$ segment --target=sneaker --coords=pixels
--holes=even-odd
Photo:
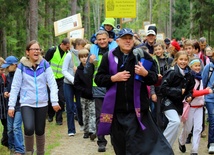
[[[104,145],[99,145],[98,148],[98,152],[105,152],[106,150],[106,146]]]
[[[83,137],[84,139],[89,138],[89,133],[84,133]]]
[[[74,133],[68,133],[68,136],[74,136],[76,134]]]
[[[91,133],[89,134],[90,136],[90,140],[93,141],[94,141],[95,137],[96,139],[96,134]]]
[[[82,126],[84,125],[80,126],[80,131],[83,131],[84,130],[84,126]]]
[[[178,139],[179,146],[179,150],[184,153],[186,152],[186,148],[185,145],[181,145]]]
[[[209,149],[208,152],[210,154],[214,154],[214,143],[210,143]]]

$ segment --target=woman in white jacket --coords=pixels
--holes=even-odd
[[[25,140],[26,154],[29,155],[33,154],[34,138],[34,132],[36,136],[37,155],[44,155],[45,137],[45,123],[48,104],[48,100],[47,85],[48,85],[51,91],[51,102],[54,110],[57,111],[61,108],[58,103],[58,94],[57,96],[58,90],[57,85],[51,68],[49,64],[46,60],[42,58],[41,54],[41,50],[38,42],[32,39],[26,47],[26,57],[22,57],[18,66],[15,73],[11,89],[8,106],[9,106],[8,115],[13,118],[14,114],[14,106],[15,106],[18,94],[20,93],[21,114],[22,116],[24,127]]]

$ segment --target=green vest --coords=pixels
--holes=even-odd
[[[58,47],[57,45],[56,50],[51,60],[50,61],[50,65],[53,71],[55,79],[59,79],[64,77],[64,75],[62,73],[62,66],[66,55],[66,51],[64,54],[62,58],[61,57],[60,52]]]
[[[95,86],[97,86],[94,80],[95,78],[95,76],[98,70],[98,68],[100,65],[103,55],[98,55],[99,59],[97,60],[99,60],[95,65],[95,70],[93,76],[93,86],[97,87]]]

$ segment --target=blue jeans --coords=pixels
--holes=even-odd
[[[22,120],[21,113],[22,112],[19,111],[15,112],[14,117],[9,117],[8,115],[7,120],[8,138],[9,148],[10,150],[14,150],[15,152],[23,154],[25,153],[24,143],[22,131],[21,125],[22,127]]]
[[[76,133],[74,121],[75,105],[74,100],[74,96],[75,94],[76,101],[76,105],[78,117],[78,121],[81,126],[83,125],[82,115],[82,111],[80,101],[80,93],[76,91],[76,90],[73,85],[65,83],[64,84],[63,86],[64,90],[64,94],[66,102],[67,121],[68,131],[68,133]]]
[[[210,143],[214,143],[214,103],[208,102],[206,102],[206,107],[208,111],[209,126],[208,139],[208,146]]]

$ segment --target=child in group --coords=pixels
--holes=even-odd
[[[191,69],[191,72],[195,79],[195,85],[193,91],[193,98],[191,102],[188,104],[190,104],[190,108],[187,120],[184,123],[181,133],[178,140],[179,144],[179,148],[182,153],[186,152],[186,146],[185,148],[186,139],[189,133],[191,133],[192,128],[193,130],[193,139],[192,144],[191,155],[198,155],[198,151],[200,140],[202,130],[203,116],[204,96],[202,95],[206,95],[214,92],[213,91],[212,89],[208,87],[205,89],[203,89],[203,86],[201,72],[201,61],[199,58],[195,58],[190,61],[189,65]]]
[[[6,78],[4,74],[4,68],[1,67],[1,66],[5,61],[1,56],[0,58],[0,118],[3,128],[2,136],[1,140],[1,144],[4,146],[8,147],[8,143],[7,126],[7,103],[5,98],[4,97],[4,89],[6,82]]]
[[[49,63],[41,56],[41,51],[39,43],[34,39],[27,44],[26,49],[26,56],[22,57],[20,61],[14,75],[12,84],[10,94],[8,105],[8,113],[9,117],[14,117],[16,115],[15,110],[18,95],[20,92],[20,100],[19,100],[21,108],[21,114],[24,126],[24,133],[26,152],[27,155],[32,155],[34,151],[34,134],[36,138],[36,149],[37,155],[45,155],[45,132],[46,116],[48,108],[48,97],[47,84],[50,89],[50,97],[53,108],[56,112],[61,109],[58,103],[58,89],[54,75]]]
[[[87,59],[89,54],[89,51],[86,49],[83,49],[79,50],[79,58],[81,63],[80,64],[77,69],[75,76],[74,85],[76,89],[80,92],[81,96],[81,103],[83,115],[84,127],[84,134],[83,138],[89,138],[89,136],[91,140],[94,140],[96,137],[96,122],[95,107],[95,103],[93,99],[92,88],[92,77],[90,78],[85,76],[84,73],[84,68],[86,64]]]
[[[176,53],[179,51],[180,51],[180,46],[176,40],[172,40],[169,46],[168,50],[171,57],[174,58]]]
[[[66,54],[62,67],[62,73],[64,76],[64,81],[63,85],[64,95],[66,102],[67,123],[68,129],[68,136],[74,136],[76,132],[74,120],[74,115],[77,110],[78,119],[78,122],[80,126],[80,130],[83,130],[84,128],[83,120],[82,115],[82,111],[80,99],[80,94],[76,89],[74,86],[74,79],[75,73],[79,64],[78,51],[84,48],[87,44],[86,40],[80,38],[74,39],[76,40],[71,39],[72,49]],[[74,99],[75,97],[76,102],[75,104]]]
[[[194,54],[194,48],[193,41],[191,40],[186,40],[184,44],[184,49],[187,53],[189,57],[189,59],[197,58],[197,56],[198,55]]]
[[[207,56],[210,60],[210,62],[214,62],[214,51],[213,51],[211,46],[207,46],[205,49],[204,53],[206,57]]]
[[[108,32],[109,36],[109,42],[113,42],[111,41],[116,40],[116,35],[114,31],[113,30],[115,26],[114,27],[115,22],[115,19],[113,18],[105,18],[105,19],[100,28],[99,29],[99,30],[103,30]],[[96,35],[97,34],[93,34],[90,40],[92,42],[90,43],[97,44]]]
[[[9,150],[10,148],[11,153],[15,153],[15,155],[20,155],[25,153],[24,140],[23,141],[22,124],[21,112],[20,108],[19,97],[18,95],[17,101],[15,106],[15,110],[14,115],[13,117],[8,116],[7,119],[8,138]],[[6,77],[6,83],[4,93],[4,97],[8,99],[10,95],[10,92],[13,79],[16,68],[17,68],[18,60],[19,59],[14,56],[9,56],[5,59],[5,63],[0,66],[3,68],[5,68],[7,73],[8,73]]]
[[[153,113],[152,111],[153,117],[154,115],[157,122],[157,125],[160,127],[162,127],[162,121],[158,119],[160,118],[161,106],[162,93],[160,91],[160,85],[163,76],[170,67],[173,60],[172,58],[168,57],[167,53],[166,55],[164,49],[164,45],[160,43],[156,43],[154,46],[154,54],[153,58],[157,64],[158,70],[158,83],[160,84],[150,86],[151,90],[151,98],[153,103],[154,101],[155,108]]]
[[[161,92],[163,96],[162,108],[164,113],[168,120],[169,121],[166,128],[163,133],[166,138],[171,146],[173,146],[178,134],[180,123],[180,115],[182,114],[183,110],[183,100],[185,100],[189,103],[192,99],[192,94],[195,83],[194,78],[191,74],[190,71],[191,70],[188,65],[189,61],[189,59],[188,54],[184,51],[181,51],[177,52],[174,59],[172,63],[172,66],[163,77],[161,87]]]

